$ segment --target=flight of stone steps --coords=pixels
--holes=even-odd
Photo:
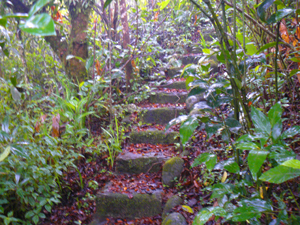
[[[179,142],[179,133],[171,129],[170,131],[160,130],[153,128],[142,130],[133,127],[130,136],[130,141],[132,145],[140,146],[141,150],[134,152],[124,149],[122,153],[116,158],[116,165],[115,169],[121,178],[118,183],[109,182],[104,189],[99,191],[97,195],[96,206],[96,211],[92,225],[108,224],[106,218],[110,217],[130,220],[147,217],[153,217],[162,215],[162,224],[187,224],[184,217],[179,213],[167,213],[175,206],[181,204],[182,199],[175,195],[167,203],[163,205],[164,190],[174,185],[174,179],[179,177],[184,168],[184,161],[180,152],[173,143]],[[156,90],[148,99],[149,103],[164,104],[172,103],[170,106],[154,108],[148,107],[142,110],[138,115],[143,124],[154,124],[165,125],[171,120],[182,114],[187,114],[185,103],[188,94],[184,80],[176,81],[170,79]],[[181,68],[174,68],[168,70],[166,75],[171,77],[180,75]],[[140,187],[130,191],[130,178],[134,177],[134,183],[140,182]],[[153,146],[157,147],[158,144],[162,149],[153,151],[149,146]],[[192,62],[186,59],[185,64]],[[195,61],[195,58],[190,57],[190,60]],[[175,93],[174,89],[178,90]],[[167,90],[173,90],[172,92]]]

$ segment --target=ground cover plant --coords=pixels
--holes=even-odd
[[[300,31],[299,24],[300,2],[287,0],[243,0],[239,1],[175,0],[126,1],[122,0],[37,0],[4,0],[0,5],[0,224],[95,224],[99,210],[99,199],[103,190],[124,195],[131,201],[138,194],[154,196],[155,191],[160,193],[160,205],[155,215],[130,218],[108,214],[101,223],[106,224],[167,224],[170,215],[181,217],[180,224],[299,224],[299,179],[300,174],[299,141],[300,124],[299,115],[299,53]],[[132,155],[144,158],[150,155],[154,164],[133,167],[141,172],[133,171],[122,173],[123,159]],[[168,184],[165,174],[167,159],[175,159],[182,163],[180,173]],[[175,196],[180,200],[170,208],[169,201]],[[151,132],[159,139],[160,143],[152,139]]]

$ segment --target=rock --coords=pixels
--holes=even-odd
[[[185,218],[179,213],[175,212],[170,214],[163,220],[162,225],[187,225]]]
[[[182,64],[184,65],[193,64],[198,64],[199,59],[199,55],[198,57],[196,56],[186,56],[181,59],[182,60]]]
[[[194,105],[200,101],[206,100],[204,98],[204,94],[199,94],[197,95],[193,95],[187,98],[186,100],[186,104],[187,110],[191,111],[190,110],[194,107]]]
[[[173,186],[175,177],[179,178],[184,167],[184,161],[182,158],[178,157],[174,157],[166,161],[163,167],[162,176],[162,183],[170,187]]]
[[[149,100],[150,103],[163,103],[161,104],[170,103],[175,103],[173,104],[179,103],[183,103],[185,102],[187,97],[187,93],[171,93],[157,92],[157,93],[150,95]]]
[[[134,131],[130,133],[130,142],[135,144],[140,143],[159,144],[167,144],[178,143],[179,141],[180,140],[176,137],[180,136],[178,132],[171,132],[165,133],[164,131],[156,130],[147,130],[145,131]]]
[[[179,81],[171,82],[173,81],[169,81],[161,87],[164,87],[162,88],[177,89],[186,89],[186,82],[184,81]]]
[[[177,117],[182,113],[186,113],[185,109],[182,107],[164,107],[162,108],[155,108],[142,111],[140,115],[141,120],[145,123],[168,124],[166,123],[170,122],[173,119]]]
[[[182,204],[183,200],[178,196],[177,195],[173,195],[170,199],[169,198],[163,210],[162,218],[163,220],[172,209],[173,208],[178,205]]]
[[[129,152],[128,152],[124,154],[119,154],[119,155],[116,159],[116,171],[119,173],[126,173],[135,174],[151,172],[158,172],[161,168],[162,165],[168,158],[162,154],[158,154],[154,152],[142,154],[136,154]]]
[[[99,220],[99,218],[104,218],[109,217],[125,219],[125,218],[132,219],[146,217],[151,217],[160,214],[162,210],[162,204],[161,191],[157,191],[151,194],[147,194],[133,193],[131,198],[126,195],[128,194],[114,193],[110,193],[107,187],[105,190],[98,193],[96,197],[96,210],[94,218],[95,221]]]
[[[171,68],[167,69],[166,77],[167,76],[169,78],[175,77],[176,75],[180,75],[181,73],[182,68],[178,67],[173,67],[175,68]]]

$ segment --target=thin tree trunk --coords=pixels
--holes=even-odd
[[[127,15],[127,11],[126,4],[125,0],[120,0],[120,1],[121,21],[123,29],[122,33],[123,35],[123,48],[125,49],[129,49],[128,46],[128,45],[130,42],[129,29]],[[132,71],[133,71],[131,63],[127,63],[125,68],[126,72],[126,86],[127,92],[131,89]],[[127,60],[126,58],[125,61]]]

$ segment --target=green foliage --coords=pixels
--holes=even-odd
[[[101,146],[105,148],[108,152],[109,154],[107,158],[108,166],[109,164],[112,168],[113,167],[115,159],[118,153],[122,152],[121,145],[124,138],[123,130],[120,126],[119,128],[119,123],[116,116],[115,118],[114,116],[114,127],[113,124],[110,125],[108,130],[103,128],[101,129],[104,131],[106,138],[105,142],[104,140],[105,146],[102,142],[101,145]]]

